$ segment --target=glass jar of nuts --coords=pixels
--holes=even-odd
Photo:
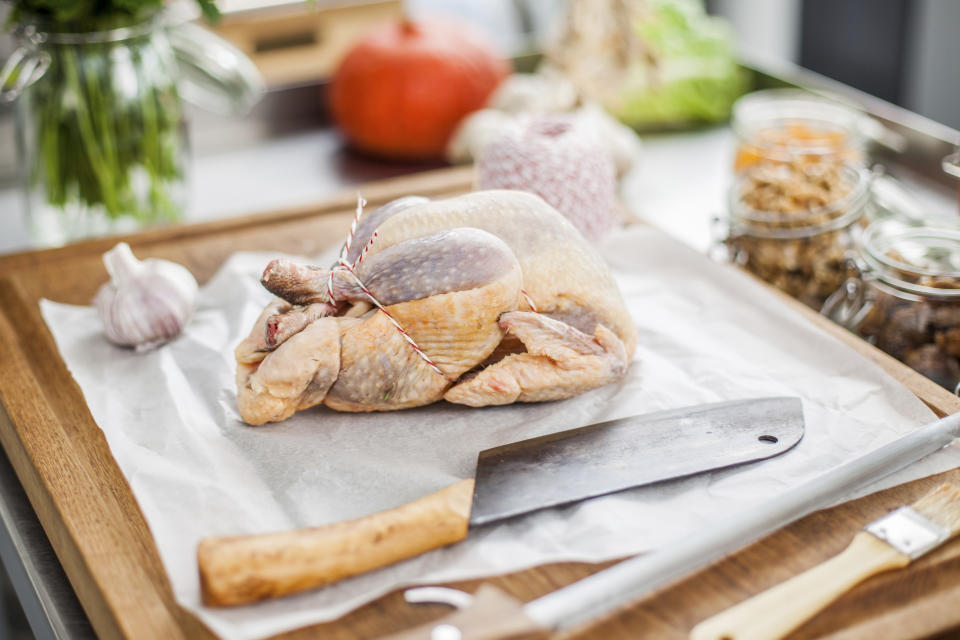
[[[823,313],[942,386],[960,394],[960,228],[908,227],[887,222],[872,224],[862,236],[857,257],[859,274],[845,283],[824,305]]]
[[[826,298],[840,287],[851,274],[848,259],[870,199],[869,174],[866,170],[834,163],[793,162],[755,164],[737,176],[730,191],[728,227],[724,243],[729,260],[815,309],[819,310]]]
[[[864,115],[854,108],[818,97],[808,92],[794,89],[775,89],[754,92],[739,99],[733,107],[732,127],[738,142],[734,169],[739,172],[759,162],[786,162],[807,161],[817,163],[830,161],[857,165],[864,162],[865,135],[863,131]]]

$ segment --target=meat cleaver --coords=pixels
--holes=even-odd
[[[345,522],[286,532],[203,539],[197,549],[202,598],[208,606],[238,605],[306,590],[385,566],[464,539],[469,528],[630,488],[770,458],[791,449],[804,435],[803,408],[798,398],[759,398],[702,405],[613,420],[488,449],[479,454],[475,480],[466,479],[405,505]]]

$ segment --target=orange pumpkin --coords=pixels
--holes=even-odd
[[[415,21],[404,20],[375,28],[359,41],[342,60],[329,89],[330,104],[334,118],[353,146],[374,155],[402,159],[426,159],[442,157],[447,143],[460,120],[469,113],[483,107],[488,97],[509,72],[509,66],[483,37],[468,25],[444,19],[428,19]]]

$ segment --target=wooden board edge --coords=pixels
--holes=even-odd
[[[0,423],[0,440],[68,579],[98,636],[104,638],[164,637],[176,640],[183,637],[172,595],[159,592],[156,587],[171,589],[165,575],[159,576],[147,566],[128,561],[126,570],[119,575],[127,579],[116,581],[117,572],[110,562],[90,563],[90,558],[118,561],[127,556],[135,557],[141,541],[135,529],[138,523],[147,531],[145,523],[131,522],[117,501],[116,490],[122,487],[135,502],[128,484],[111,456],[99,463],[113,466],[117,477],[123,484],[110,490],[85,494],[83,506],[69,493],[74,487],[97,487],[87,460],[75,453],[82,445],[71,438],[53,407],[46,399],[46,391],[17,337],[30,339],[33,333],[45,332],[52,348],[56,348],[38,310],[33,312],[9,279],[0,278],[0,350],[5,354],[4,367],[0,369],[0,396],[3,411]],[[104,528],[102,539],[79,536],[76,527],[86,520],[89,527]],[[136,593],[138,615],[135,620],[117,613],[130,601],[132,593]],[[10,314],[33,327],[33,331],[14,333]],[[41,457],[56,460],[56,466],[36,464]],[[96,435],[103,437],[83,404]],[[76,388],[71,375],[66,371],[66,379]],[[79,387],[71,390],[83,400]],[[108,527],[115,527],[119,531],[105,532]],[[27,424],[28,428],[18,428],[17,424]]]
[[[792,309],[833,337],[838,339],[881,368],[889,375],[906,387],[940,417],[960,412],[960,398],[923,375],[838,324],[773,286],[750,275],[766,287],[771,293]]]
[[[822,636],[824,640],[854,640],[868,638],[875,640],[911,640],[923,638],[930,638],[953,631],[959,635],[960,619],[960,584],[944,591],[923,595],[918,598],[905,601],[898,607],[834,633]]]
[[[40,523],[75,594],[86,593],[100,593],[87,567],[78,562],[82,555],[59,513],[55,501],[36,468],[32,464],[29,452],[20,440],[12,420],[4,407],[0,405],[0,441]],[[81,604],[91,624],[101,638],[123,638],[119,623],[102,597],[89,597],[81,600]],[[0,319],[0,331],[4,328]]]

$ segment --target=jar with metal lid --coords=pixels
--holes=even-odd
[[[850,275],[848,259],[870,200],[870,174],[864,169],[832,163],[804,163],[774,164],[766,163],[752,166],[736,177],[729,196],[729,214],[724,245],[727,259],[819,311],[823,303]]]
[[[848,280],[824,305],[823,313],[942,386],[960,394],[960,229],[926,226],[914,227],[888,222],[871,224],[858,244],[857,263],[858,275]]]
[[[855,108],[819,97],[806,91],[791,89],[775,89],[754,92],[739,99],[733,106],[732,126],[738,144],[734,166],[735,171],[741,171],[758,162],[786,162],[807,161],[817,163],[829,161],[858,165],[865,162],[866,131],[870,119]]]

